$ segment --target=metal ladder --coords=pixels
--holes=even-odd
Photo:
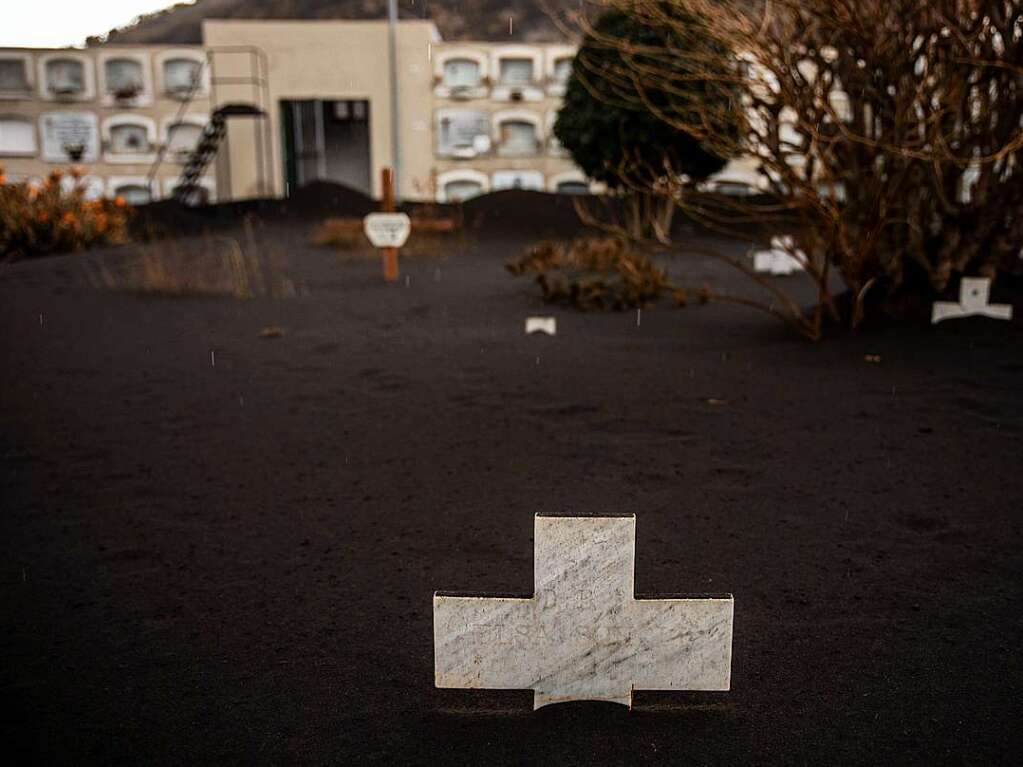
[[[253,117],[265,117],[264,110],[248,104],[228,104],[217,109],[212,113],[210,121],[204,126],[200,140],[190,155],[182,171],[174,193],[174,200],[184,204],[193,203],[193,197],[200,189],[198,182],[215,156],[227,132],[226,118],[238,116]]]
[[[266,55],[262,50],[253,46],[221,46],[206,49],[206,59],[193,78],[190,88],[178,109],[174,122],[178,124],[202,85],[204,71],[208,66],[210,73],[210,100],[212,106],[217,100],[217,85],[244,85],[252,88],[253,103],[231,102],[215,108],[204,127],[199,141],[187,158],[172,197],[180,203],[189,204],[201,201],[197,196],[201,191],[200,181],[227,137],[227,119],[233,117],[257,118],[259,126],[255,146],[260,192],[273,194],[274,183],[271,156],[271,136],[267,125],[269,97],[268,90],[268,67]],[[217,53],[224,55],[245,55],[250,59],[251,75],[239,77],[218,77],[215,73],[214,58]],[[152,198],[153,186],[159,170],[166,157],[168,147],[165,142],[161,147],[147,177],[147,184]]]

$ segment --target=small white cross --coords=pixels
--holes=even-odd
[[[548,317],[536,316],[526,318],[525,327],[525,333],[528,334],[539,332],[552,336],[556,335],[556,317],[550,316]]]
[[[1008,304],[988,304],[991,282],[990,278],[979,278],[963,277],[960,284],[960,297],[958,302],[935,301],[932,308],[932,325],[945,319],[965,317],[979,315],[997,319],[1012,320],[1012,306]]]
[[[807,260],[804,252],[794,246],[794,240],[790,236],[772,237],[770,249],[752,251],[755,273],[768,273],[772,275],[790,275],[803,269]]]
[[[534,541],[534,593],[531,598],[467,596],[436,593],[434,600],[435,684],[442,688],[533,689],[535,708],[554,703],[579,700],[607,701],[631,706],[633,690],[728,690],[730,686],[733,597],[636,600],[634,596],[635,517],[560,517],[536,515]]]

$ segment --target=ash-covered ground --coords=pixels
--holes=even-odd
[[[531,764],[1020,763],[1023,614],[1023,324],[975,319],[805,341],[767,315],[725,305],[590,315],[541,305],[535,285],[507,276],[502,264],[544,233],[543,210],[515,215],[492,205],[479,225],[435,254],[402,259],[399,283],[384,285],[377,260],[307,246],[311,221],[291,214],[264,215],[258,238],[282,252],[298,295],[284,299],[153,295],[98,286],[97,267],[129,259],[137,246],[16,263],[0,269],[0,693],[5,749],[30,764],[334,763]],[[433,689],[432,591],[517,592],[532,588],[532,518],[538,511],[637,514],[636,590],[648,595],[731,591],[736,599],[731,693],[636,693],[636,709],[578,702],[531,712],[531,692]],[[671,262],[672,272],[745,290],[744,277],[714,262]],[[557,337],[524,335],[527,315],[556,315]]]

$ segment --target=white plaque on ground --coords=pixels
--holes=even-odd
[[[525,330],[526,334],[531,334],[539,332],[552,336],[556,335],[557,325],[556,318],[552,316],[534,316],[526,318]]]
[[[398,248],[404,245],[411,231],[411,222],[409,216],[404,213],[373,213],[366,216],[364,220],[364,231],[373,246],[379,248]]]
[[[533,689],[535,708],[554,703],[581,700],[609,701],[631,706],[633,690],[728,690],[730,686],[733,604],[731,595],[718,598],[635,599],[634,594],[635,517],[565,517],[536,515],[534,541],[534,592],[532,597],[489,597],[435,593],[434,604],[435,684],[442,688]]]
[[[978,315],[998,319],[1010,320],[1012,316],[1012,306],[1008,304],[989,304],[991,282],[990,278],[977,278],[963,277],[960,284],[960,297],[958,302],[935,301],[932,308],[932,324],[951,318],[958,318]]]
[[[99,147],[98,121],[95,114],[87,112],[53,112],[42,115],[40,123],[42,138],[42,153],[44,161],[65,163],[82,162],[94,162],[98,160]]]

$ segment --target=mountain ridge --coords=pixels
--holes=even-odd
[[[115,44],[202,44],[201,26],[204,19],[297,20],[385,19],[387,15],[387,0],[198,0],[194,3],[179,3],[161,11],[142,15],[129,24],[86,39],[88,45]],[[436,23],[443,39],[521,42],[556,42],[566,40],[545,8],[565,8],[571,0],[399,0],[399,19],[429,19]]]

